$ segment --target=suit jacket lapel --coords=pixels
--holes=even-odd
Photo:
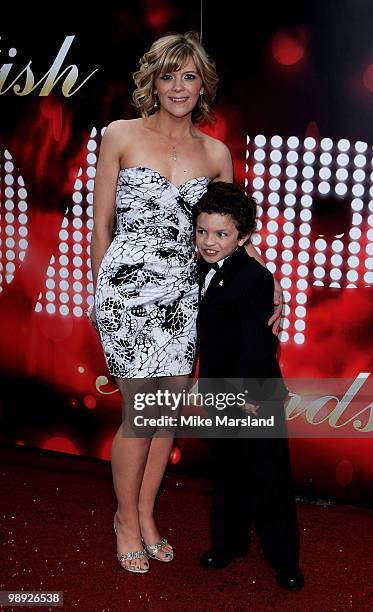
[[[222,271],[221,267],[212,277],[205,293],[201,298],[201,303],[205,304],[209,302],[213,295],[221,289],[222,285],[220,284],[222,280],[224,285],[224,283]],[[202,290],[203,284],[202,285],[200,291]]]
[[[205,275],[200,286],[200,304],[204,306],[212,300],[225,286],[240,267],[246,262],[249,257],[244,247],[239,247],[231,256],[227,258],[220,269],[213,276],[203,297],[201,297],[201,291],[205,279]]]

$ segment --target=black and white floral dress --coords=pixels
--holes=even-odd
[[[189,374],[192,370],[195,353],[197,302],[198,295],[191,212],[193,206],[205,191],[209,181],[208,177],[193,178],[177,187],[155,170],[142,167],[134,167],[119,170],[116,199],[116,228],[114,238],[104,256],[99,270],[95,298],[95,308],[97,323],[109,372],[116,377],[131,378],[170,376]]]

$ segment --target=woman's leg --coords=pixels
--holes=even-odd
[[[161,536],[156,526],[153,514],[155,501],[169,458],[172,447],[174,436],[174,432],[172,428],[168,430],[163,428],[159,428],[152,437],[140,491],[139,502],[139,518],[142,535],[146,544],[153,545],[160,541]],[[158,378],[158,390],[163,392],[168,391],[171,393],[182,393],[183,390],[187,391],[191,384],[191,380],[189,376],[174,376]],[[166,544],[157,552],[157,556],[163,558],[167,559],[172,551],[172,547]],[[159,415],[168,413],[177,416],[177,411],[165,411],[162,406],[159,406]]]
[[[151,441],[151,437],[134,437],[133,433],[130,428],[129,421],[132,411],[134,394],[140,392],[148,392],[157,385],[156,378],[152,381],[141,379],[121,379],[117,378],[116,381],[122,397],[123,407],[123,423],[117,432],[113,440],[111,461],[114,487],[118,503],[118,507],[115,517],[117,532],[117,551],[124,554],[133,551],[141,550],[143,546],[141,540],[138,509],[139,495]],[[146,568],[148,564],[147,559],[142,558],[124,562],[129,566]]]

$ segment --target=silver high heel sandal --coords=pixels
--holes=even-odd
[[[139,567],[127,565],[125,562],[130,561],[137,559],[143,559],[143,558],[147,559],[147,553],[144,547],[142,550],[131,552],[125,553],[127,554],[117,552],[117,557],[118,561],[122,568],[130,572],[135,573],[147,573],[149,570],[149,562],[146,567]],[[117,530],[115,522],[115,518],[114,517],[113,525],[114,531],[117,537]]]
[[[172,546],[168,543],[166,538],[161,538],[160,541],[153,545],[147,545],[142,537],[142,542],[146,551],[147,556],[153,559],[164,562],[171,562],[174,557],[174,551],[171,546],[172,550],[167,552],[163,551],[165,556],[160,558],[157,554],[159,550],[162,550],[163,546],[167,545]]]

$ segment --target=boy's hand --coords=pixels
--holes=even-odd
[[[268,323],[269,326],[273,324],[272,331],[273,335],[278,335],[280,328],[281,318],[284,301],[283,303],[283,296],[282,289],[278,281],[274,278],[274,299],[275,309],[273,314],[269,320]]]
[[[259,407],[259,406],[247,403],[244,404],[241,409],[247,414],[251,414],[255,416],[257,416],[257,411]]]

